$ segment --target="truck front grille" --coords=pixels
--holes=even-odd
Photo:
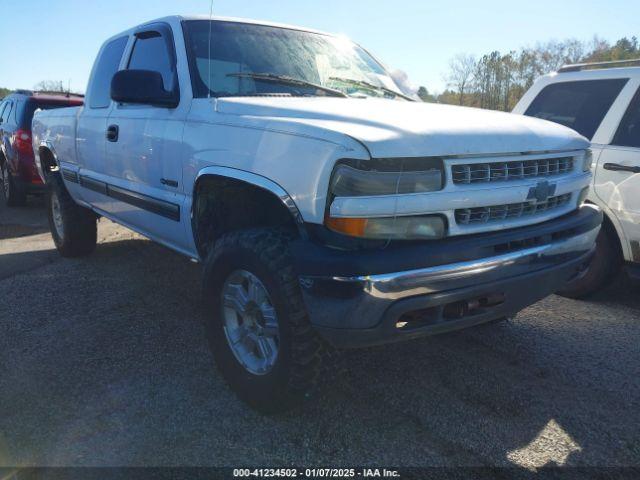
[[[573,167],[573,157],[560,157],[556,158],[551,158],[513,161],[470,164],[456,164],[452,165],[452,176],[454,184],[465,184],[514,180],[539,177],[546,177],[564,174],[572,171]]]
[[[493,221],[497,221],[535,215],[565,206],[571,201],[571,192],[566,194],[550,197],[542,202],[523,202],[510,204],[458,209],[455,210],[455,218],[457,223],[463,225],[488,223]]]

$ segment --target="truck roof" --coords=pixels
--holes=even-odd
[[[236,17],[226,17],[216,16],[210,17],[207,15],[187,15],[183,16],[177,16],[182,20],[208,20],[229,22],[251,24],[275,27],[283,28],[302,31],[332,36],[336,36],[334,34],[314,29],[298,26],[287,24],[251,19]]]
[[[228,22],[250,24],[275,27],[307,32],[336,37],[337,35],[330,33],[308,28],[286,24],[259,20],[235,17],[214,16],[204,15],[173,15],[159,18],[136,25],[109,38],[109,40],[132,32],[143,26],[161,22],[172,24],[174,25],[183,21],[198,20],[208,20],[224,22]]]

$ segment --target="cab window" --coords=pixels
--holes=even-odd
[[[591,140],[611,106],[629,79],[608,79],[606,80],[594,80],[554,83],[544,88],[533,101],[525,113],[526,115],[552,121],[573,129],[582,135]]]
[[[99,58],[88,94],[88,105],[92,108],[107,108],[110,104],[110,89],[112,77],[117,71],[128,40],[128,37],[121,37],[112,41],[105,46]]]
[[[612,143],[613,145],[640,148],[640,88],[626,111]]]

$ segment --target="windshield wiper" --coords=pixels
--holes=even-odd
[[[380,85],[375,85],[366,81],[347,78],[335,77],[330,77],[330,80],[338,81],[344,83],[363,87],[374,90],[382,91],[389,94],[402,98],[409,101],[415,101],[413,98],[391,89]]]
[[[306,87],[311,87],[337,97],[348,98],[348,95],[338,90],[327,87],[311,82],[304,80],[286,76],[268,73],[261,73],[239,72],[237,73],[232,73],[225,75],[228,77],[243,77],[275,83],[279,83],[284,85],[288,85]]]

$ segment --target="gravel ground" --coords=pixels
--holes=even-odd
[[[53,249],[41,204],[35,200],[28,207],[9,210],[0,207],[0,424],[0,466],[211,466],[268,465],[520,466],[532,469],[545,465],[640,466],[640,289],[622,278],[591,301],[574,301],[553,296],[525,310],[513,321],[407,343],[345,353],[348,370],[317,399],[301,410],[273,417],[260,416],[238,401],[225,385],[214,366],[202,333],[199,266],[106,220],[99,224],[100,245],[93,256],[79,260],[61,259]]]

